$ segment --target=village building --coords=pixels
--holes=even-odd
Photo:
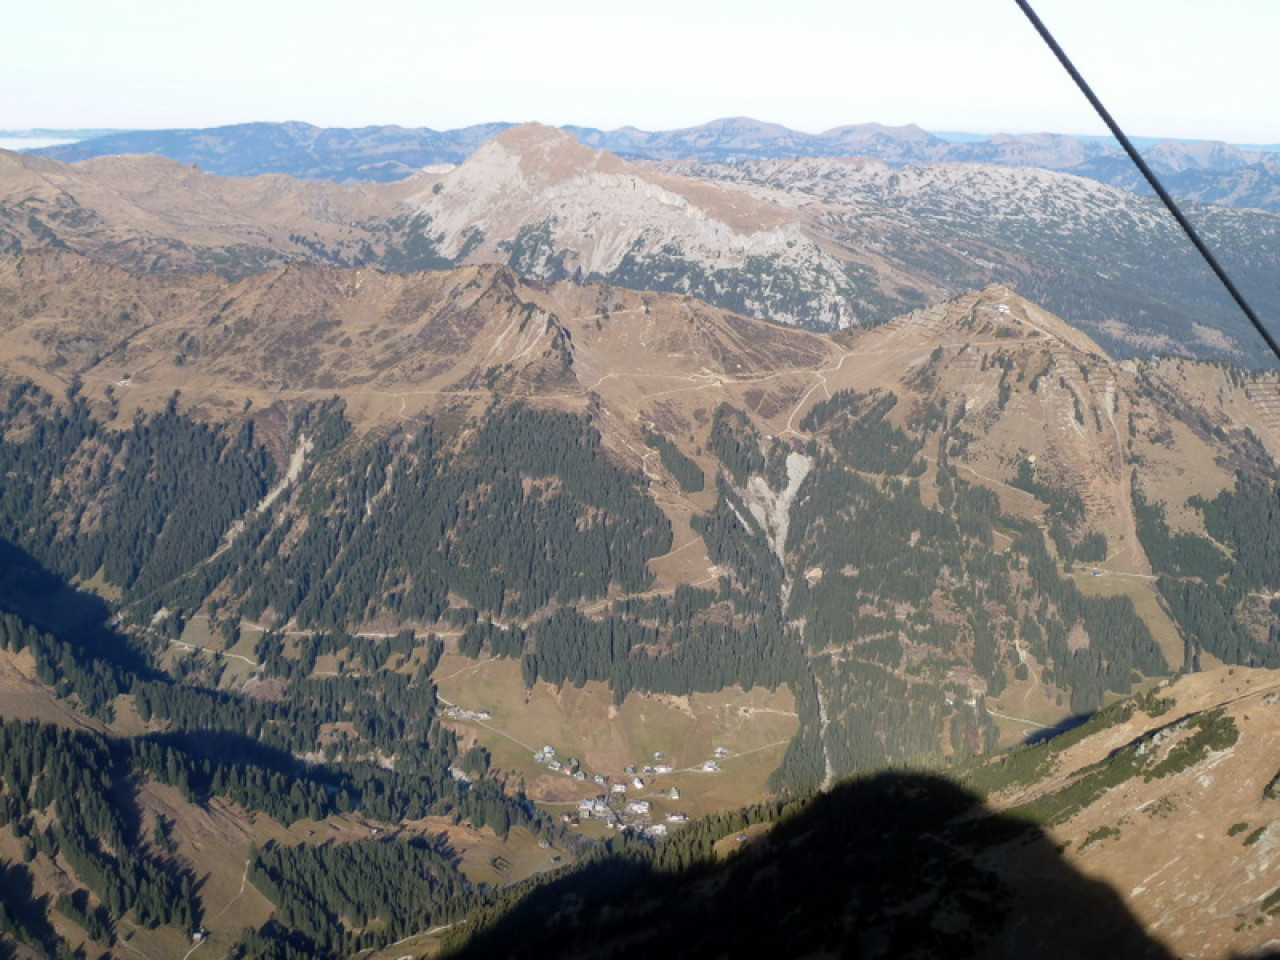
[[[604,819],[609,817],[612,811],[608,805],[607,797],[603,795],[579,801],[578,807],[580,815],[593,819]]]

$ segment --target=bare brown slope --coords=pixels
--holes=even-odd
[[[404,196],[422,189],[422,175],[395,184],[348,186],[271,174],[249,178],[218,177],[165,158],[150,156],[112,156],[68,164],[25,154],[0,151],[0,248],[10,252],[52,246],[64,247],[108,263],[136,270],[166,272],[216,269],[232,275],[298,260],[330,263],[361,262],[386,248],[388,219],[411,212],[400,205]]]
[[[1181,677],[1163,687],[1125,718],[1061,752],[1042,779],[1001,796],[994,805],[1001,811],[1013,810],[1076,784],[1098,767],[1121,770],[1125,750],[1137,749],[1146,767],[1134,775],[1110,775],[1109,785],[1048,828],[1072,866],[1117,890],[1144,928],[1182,958],[1220,958],[1275,945],[1280,914],[1277,861],[1280,856],[1280,804],[1274,783],[1280,775],[1280,672],[1235,667]],[[1214,747],[1195,749],[1207,729],[1219,733]],[[995,862],[1018,853],[1013,849],[990,855]]]
[[[81,378],[98,395],[131,405],[152,406],[179,388],[192,401],[271,400],[281,394],[340,393],[359,404],[390,396],[400,405],[392,411],[374,403],[360,420],[415,413],[470,395],[487,397],[496,387],[580,400],[620,378],[648,394],[654,384],[712,386],[720,376],[747,382],[770,375],[804,377],[835,349],[826,337],[742,318],[685,298],[561,284],[552,288],[529,286],[503,267],[475,267],[446,272],[398,274],[297,265],[231,282],[212,275],[141,277],[62,251],[43,251],[0,262],[0,331],[4,336],[3,362],[8,370],[47,383]]]
[[[1090,528],[1105,530],[1114,553],[1092,571],[1076,571],[1082,591],[1130,595],[1176,667],[1182,645],[1151,590],[1150,572],[1135,534],[1129,487],[1135,469],[1145,490],[1172,505],[1232,483],[1232,461],[1250,427],[1276,455],[1280,441],[1266,440],[1264,407],[1254,402],[1264,381],[1208,364],[1116,364],[1088,337],[1003,287],[988,287],[858,334],[820,335],[744,318],[688,298],[572,284],[533,285],[498,267],[413,275],[295,266],[231,282],[212,275],[140,278],[63,251],[51,251],[0,262],[0,357],[8,374],[33,376],[60,389],[78,377],[92,402],[123,417],[163,404],[179,388],[185,405],[213,418],[241,416],[246,400],[259,407],[339,394],[359,427],[369,429],[464,404],[477,411],[494,399],[515,395],[592,414],[612,453],[646,470],[652,491],[677,528],[672,552],[654,561],[658,590],[710,578],[709,561],[687,518],[710,507],[715,492],[684,493],[640,436],[644,425],[657,427],[710,474],[720,467],[706,451],[713,412],[724,401],[749,413],[760,432],[808,443],[804,414],[840,389],[891,390],[900,398],[892,417],[905,426],[933,405],[947,412],[947,459],[967,480],[994,490],[1009,513],[1044,521],[1045,503],[1012,484],[1019,464],[1033,455],[1044,479],[1081,495]],[[1037,678],[1041,665],[1026,660],[1030,675],[990,703],[1017,730],[1062,716]],[[1139,835],[1116,816],[1083,824],[1084,838],[1105,826]],[[1108,834],[1086,845],[1077,831],[1068,837],[1082,855],[1105,851]],[[1249,888],[1248,917],[1262,916],[1261,881]],[[925,502],[939,495],[932,469],[918,478]],[[1252,835],[1263,823],[1263,812],[1243,811],[1241,821]],[[944,455],[935,436],[924,452],[936,461]],[[1152,925],[1174,908],[1152,908]],[[1185,874],[1174,891],[1192,888]]]
[[[706,579],[710,564],[689,519],[714,505],[714,483],[697,495],[683,491],[644,442],[645,427],[664,433],[712,477],[721,467],[708,450],[711,418],[722,402],[748,412],[761,432],[805,444],[804,414],[841,389],[892,391],[901,399],[892,416],[904,426],[931,407],[946,411],[951,428],[946,457],[966,480],[992,488],[1005,511],[1045,523],[1046,504],[1012,484],[1022,463],[1033,461],[1041,481],[1077,493],[1086,507],[1085,529],[1106,532],[1107,560],[1072,574],[1084,592],[1130,596],[1175,666],[1182,662],[1182,641],[1155,596],[1152,572],[1136,535],[1131,493],[1135,480],[1149,499],[1166,503],[1172,527],[1196,531],[1199,515],[1182,507],[1192,494],[1211,497],[1234,482],[1237,451],[1260,443],[1280,455],[1280,434],[1266,400],[1275,393],[1274,381],[1200,363],[1115,363],[1090,338],[1003,287],[970,293],[872,330],[831,336],[749,319],[686,297],[568,283],[535,286],[496,266],[411,275],[297,265],[231,282],[209,274],[151,278],[128,274],[65,252],[49,251],[0,261],[0,365],[59,394],[76,378],[104,414],[159,408],[179,389],[185,405],[215,419],[239,417],[245,409],[341,395],[358,427],[367,428],[454,408],[479,410],[496,397],[524,396],[575,411],[591,410],[612,452],[652,478],[651,491],[675,524],[676,549],[653,563],[661,588]],[[1053,722],[1061,709],[1038,693],[1034,669],[1025,684],[1013,684],[994,708],[1017,719]],[[926,502],[937,493],[931,471],[919,479]],[[943,453],[935,437],[923,452],[936,461]]]
[[[771,822],[723,828],[714,856],[690,856],[678,835],[668,856],[634,857],[629,874],[605,859],[551,881],[485,924],[459,953],[463,957],[592,957],[607,942],[614,957],[845,956],[1213,958],[1273,955],[1280,909],[1275,863],[1280,847],[1280,783],[1276,755],[1280,713],[1280,672],[1236,669],[1178,678],[1147,696],[1117,703],[1063,740],[993,760],[986,770],[970,771],[969,786],[1022,779],[1015,788],[991,792],[984,802],[943,777],[897,771],[850,779]]]
[[[749,412],[764,432],[801,438],[800,420],[811,405],[841,389],[891,389],[907,400],[895,415],[904,420],[929,403],[948,406],[971,436],[952,457],[973,480],[993,485],[1010,510],[1030,497],[1006,486],[1022,459],[1034,456],[1050,480],[1079,491],[1094,522],[1127,526],[1132,463],[1136,458],[1164,468],[1144,471],[1158,499],[1181,502],[1194,493],[1211,494],[1232,480],[1234,468],[1212,430],[1253,434],[1272,454],[1280,453],[1274,379],[1188,361],[1115,363],[1090,337],[1001,286],[961,296],[869,331],[833,336],[750,319],[686,297],[564,282],[549,286],[523,282],[508,269],[488,266],[414,274],[296,265],[232,281],[208,274],[150,277],[127,273],[63,251],[42,251],[0,261],[0,361],[6,370],[59,390],[78,376],[95,396],[123,406],[155,407],[180,388],[188,401],[234,410],[294,395],[343,394],[359,421],[373,423],[513,390],[576,406],[593,398],[607,416],[628,424],[626,441],[638,441],[642,424],[655,425],[697,458],[711,413],[724,400]]]
[[[534,280],[599,278],[632,288],[682,292],[742,313],[819,330],[864,325],[998,280],[1090,329],[1101,341],[1122,352],[1189,352],[1256,362],[1253,335],[1150,200],[1060,172],[975,164],[944,164],[900,169],[863,158],[778,159],[733,165],[683,164],[661,169],[586,147],[564,131],[531,124],[506,130],[456,167],[427,168],[400,183],[351,186],[272,175],[244,178],[214,176],[172,161],[146,156],[101,157],[71,165],[22,154],[0,153],[0,252],[60,246],[130,269],[162,272],[214,270],[232,278],[294,262],[433,270],[456,264],[503,264]],[[1219,240],[1254,265],[1259,312],[1276,312],[1264,301],[1279,219],[1260,211],[1217,211]]]

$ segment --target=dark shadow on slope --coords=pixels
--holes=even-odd
[[[6,944],[2,938],[8,936],[48,955],[54,955],[61,941],[47,917],[48,896],[35,896],[33,876],[27,866],[0,860],[0,960],[17,955],[12,944]]]
[[[342,779],[332,771],[307,765],[290,752],[270,745],[248,735],[226,730],[179,730],[145,735],[138,740],[174,749],[195,761],[207,761],[208,764],[250,768],[304,778],[314,778],[313,774],[324,774],[320,779],[336,781]]]
[[[1040,728],[1030,733],[1023,739],[1022,744],[1028,746],[1045,742],[1082,725],[1090,720],[1096,714],[1092,712],[1071,715],[1050,726]]]
[[[312,808],[307,801],[298,802],[290,793],[298,785],[317,788],[329,799],[345,790],[358,798],[362,792],[361,784],[347,772],[322,765],[308,765],[287,751],[271,746],[249,736],[224,730],[181,730],[147,735],[132,742],[142,744],[148,743],[173,750],[187,762],[183,775],[168,778],[186,789],[194,801],[203,804],[215,795],[229,795],[243,804],[263,811],[287,822],[299,816],[323,816],[330,808]]]
[[[745,840],[726,861],[708,860],[662,871],[663,858],[674,868],[680,837],[648,854],[634,851],[606,858],[531,892],[458,954],[465,958],[603,958],[846,957],[850,958],[1053,957],[1168,958],[1170,954],[1144,932],[1115,891],[1074,871],[1037,826],[986,810],[975,796],[944,779],[918,774],[884,774],[849,782],[816,799],[757,839]]]
[[[160,676],[130,638],[116,631],[109,626],[110,607],[102,597],[78,588],[47,568],[25,549],[4,538],[0,538],[0,609],[14,614],[38,629],[69,645],[80,654],[90,659],[105,661],[124,673],[140,679],[155,679]]]

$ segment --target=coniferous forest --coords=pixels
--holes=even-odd
[[[972,438],[963,405],[915,404],[883,389],[838,391],[809,408],[791,439],[763,435],[748,411],[722,403],[710,414],[704,448],[684,449],[663,431],[643,429],[652,469],[642,473],[608,450],[594,414],[501,399],[359,431],[336,396],[213,423],[186,409],[178,393],[159,411],[105,421],[75,388],[57,398],[26,382],[0,390],[1,648],[30,661],[37,679],[87,722],[75,729],[37,720],[0,720],[0,822],[17,856],[0,860],[0,934],[45,956],[89,956],[65,930],[110,956],[133,930],[167,927],[199,936],[209,910],[202,883],[171,837],[172,825],[142,802],[146,784],[165,785],[198,809],[220,802],[286,827],[344,817],[377,830],[433,818],[503,839],[518,829],[579,859],[597,894],[663,884],[663,872],[707,871],[710,845],[759,823],[804,816],[813,790],[851,772],[991,754],[1000,737],[986,701],[1033,674],[1066,716],[1090,716],[1140,683],[1209,654],[1229,664],[1280,667],[1272,593],[1280,588],[1277,512],[1275,465],[1240,454],[1234,486],[1187,502],[1208,535],[1172,529],[1163,506],[1134,481],[1132,509],[1160,599],[1185,642],[1185,664],[1172,664],[1128,596],[1083,592],[1072,571],[1107,559],[1111,542],[1077,492],[1027,457],[1011,465],[1009,487],[1036,500],[1040,518],[1016,515],[958,463]],[[798,730],[768,783],[780,803],[696,824],[666,847],[636,840],[591,845],[540,810],[513,779],[443,719],[433,673],[446,653],[516,662],[525,688],[604,686],[616,707],[634,696],[785,689],[794,697]],[[252,849],[244,876],[273,906],[270,921],[243,930],[233,957],[345,957],[433,927],[464,926],[476,956],[509,949],[500,918],[517,896],[540,897],[538,880],[507,894],[469,879],[445,833],[424,829],[333,844],[269,842]],[[715,570],[704,584],[656,590],[651,562],[673,550],[673,527],[651,489],[661,476],[705,505],[688,519]],[[254,685],[223,684],[226,649],[253,634]],[[182,648],[187,623],[207,618],[213,648]],[[35,877],[64,870],[69,888],[52,901],[38,892]],[[779,527],[776,505],[787,490],[787,524]],[[301,469],[287,479],[285,464],[300,450]]]

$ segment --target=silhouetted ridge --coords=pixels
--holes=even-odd
[[[988,812],[973,795],[945,779],[927,775],[888,773],[848,782],[783,814],[770,832],[737,842],[739,825],[725,818],[723,832],[739,850],[720,862],[707,855],[709,843],[686,845],[689,860],[678,869],[670,868],[683,835],[653,849],[624,844],[610,855],[532,891],[455,955],[462,958],[504,957],[678,958],[839,956],[852,958],[1063,957],[1169,958],[1165,948],[1148,938],[1114,891],[1073,871],[1043,832],[1022,820]]]

